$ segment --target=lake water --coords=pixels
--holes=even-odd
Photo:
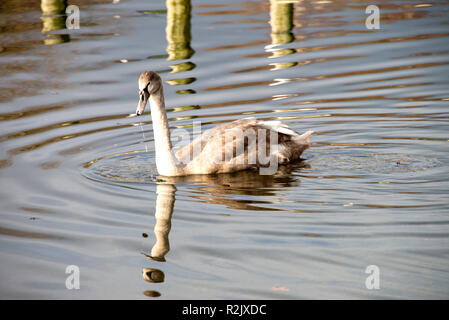
[[[80,29],[65,30],[65,2],[60,0],[25,1],[3,0],[0,5],[0,200],[0,298],[117,299],[331,299],[449,298],[449,1],[395,1],[263,1],[225,0],[209,1],[79,0]],[[314,130],[311,147],[303,154],[304,162],[281,167],[274,176],[260,176],[252,172],[166,179],[157,176],[151,118],[147,111],[142,118],[132,117],[138,102],[137,78],[144,69],[159,72],[164,83],[168,116],[175,141],[190,135],[194,122],[201,122],[202,129],[248,116],[282,121],[298,132]],[[380,9],[380,29],[368,30],[365,25],[367,4],[376,4]],[[66,269],[70,264],[79,267],[80,290],[66,289]],[[365,285],[378,276],[380,288],[370,289]],[[372,264],[377,272],[365,273]]]

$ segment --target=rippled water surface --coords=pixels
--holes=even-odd
[[[64,0],[31,1],[5,0],[0,3],[0,202],[0,298],[242,299],[361,298],[449,298],[449,122],[449,1],[376,1],[380,9],[380,30],[366,30],[366,1],[249,1],[237,0],[147,1],[139,0],[77,1],[81,17],[79,30],[65,30]],[[281,167],[274,176],[260,176],[254,172],[166,179],[157,175],[150,114],[132,118],[138,99],[137,77],[144,70],[156,70],[163,79],[172,137],[177,142],[190,135],[194,121],[202,123],[202,129],[247,116],[283,121],[298,132],[314,130],[311,148],[303,154],[304,162]],[[80,270],[80,290],[66,290],[66,266],[75,264]],[[369,290],[365,285],[368,265],[380,268],[380,290]]]

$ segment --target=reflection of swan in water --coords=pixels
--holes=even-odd
[[[165,262],[165,255],[170,249],[168,235],[171,228],[171,219],[174,207],[176,187],[172,184],[158,183],[156,192],[157,194],[155,216],[156,221],[154,231],[156,238],[156,242],[153,247],[150,255],[145,255],[150,259],[162,262]]]
[[[305,149],[309,147],[309,138],[312,130],[300,135],[279,121],[263,121],[252,118],[241,119],[220,125],[206,131],[189,144],[181,149],[175,154],[172,149],[170,134],[165,107],[163,88],[161,78],[154,71],[144,71],[139,78],[139,88],[140,100],[136,112],[137,116],[142,114],[149,99],[151,112],[156,153],[156,164],[159,174],[165,176],[180,176],[198,174],[208,174],[240,171],[248,169],[265,167],[269,161],[270,169],[273,162],[282,164],[298,160]]]
[[[149,259],[161,262],[165,262],[165,256],[170,249],[168,236],[171,228],[171,219],[174,206],[176,186],[169,184],[161,184],[163,183],[157,185],[156,193],[157,193],[155,218],[156,220],[154,231],[156,238],[156,242],[153,247],[150,255],[144,254]],[[152,268],[143,268],[142,273],[144,280],[151,282],[163,282],[165,278],[163,271]]]
[[[270,204],[269,198],[275,198],[280,190],[285,190],[285,187],[293,187],[299,185],[299,180],[291,174],[293,170],[297,170],[308,166],[308,164],[303,162],[286,165],[281,165],[276,173],[272,175],[261,175],[257,172],[248,170],[239,172],[213,175],[198,175],[178,177],[163,177],[164,180],[171,183],[194,184],[194,192],[189,197],[208,203],[224,205],[230,208],[240,210],[246,210],[271,211],[278,210],[263,204]],[[251,196],[252,200],[235,198],[234,195],[242,195]],[[263,200],[255,200],[254,196],[264,196]]]
[[[156,241],[149,255],[145,254],[146,257],[152,260],[160,262],[165,262],[165,255],[169,252],[170,248],[169,240],[168,236],[171,228],[171,220],[174,208],[176,188],[174,184],[182,184],[197,185],[195,193],[202,193],[205,195],[191,195],[191,197],[202,200],[208,203],[225,205],[234,209],[247,210],[274,210],[269,208],[257,208],[250,204],[258,202],[251,200],[239,201],[231,195],[267,196],[276,197],[278,189],[288,187],[297,186],[299,181],[290,175],[293,170],[307,165],[303,163],[295,166],[281,166],[278,172],[274,175],[264,176],[252,171],[245,171],[234,173],[211,175],[200,175],[177,177],[163,177],[163,181],[158,182],[156,189],[155,225],[154,230]]]
[[[254,207],[253,203],[262,203],[262,201],[246,200],[239,200],[234,198],[233,195],[242,195],[272,197],[278,196],[276,191],[290,187],[297,186],[300,181],[292,175],[292,171],[308,166],[304,163],[300,163],[293,165],[281,165],[275,175],[260,175],[256,172],[252,171],[244,171],[233,173],[227,173],[212,175],[197,175],[177,177],[160,177],[164,180],[159,180],[156,189],[155,223],[154,232],[156,241],[151,250],[150,254],[142,253],[149,259],[158,262],[166,262],[165,256],[170,251],[169,234],[171,227],[171,220],[173,213],[175,201],[175,194],[177,190],[174,184],[189,184],[189,190],[191,185],[196,185],[196,193],[202,193],[205,195],[191,195],[191,197],[209,203],[225,205],[233,209],[248,210],[276,210],[271,208]],[[164,272],[158,269],[152,268],[143,268],[142,273],[144,280],[153,283],[164,282],[165,278]],[[154,291],[146,291],[145,295],[158,296],[161,294]]]

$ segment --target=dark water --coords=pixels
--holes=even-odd
[[[358,1],[190,1],[112,1],[76,1],[80,9],[80,30],[65,29],[64,1],[6,1],[0,3],[0,200],[0,298],[22,298],[229,299],[288,298],[449,298],[449,153],[449,1],[376,1],[380,9],[380,30],[366,30],[366,2]],[[137,105],[137,77],[143,70],[156,70],[164,80],[168,117],[176,140],[198,120],[204,128],[250,115],[263,119],[281,119],[297,132],[315,130],[311,148],[304,153],[305,162],[282,167],[275,176],[262,176],[249,172],[225,175],[161,179],[155,169],[153,136],[150,116],[130,117]],[[80,267],[80,290],[66,290],[67,265]],[[380,272],[380,289],[369,290],[365,285],[368,265],[376,265]]]

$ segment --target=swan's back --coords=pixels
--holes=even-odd
[[[204,132],[189,144],[177,152],[176,156],[181,163],[185,164],[184,171],[189,174],[199,174],[231,172],[267,166],[267,156],[276,157],[277,162],[282,164],[298,160],[303,152],[310,146],[309,138],[313,131],[300,135],[279,121],[262,121],[255,118],[246,118],[217,126]]]

